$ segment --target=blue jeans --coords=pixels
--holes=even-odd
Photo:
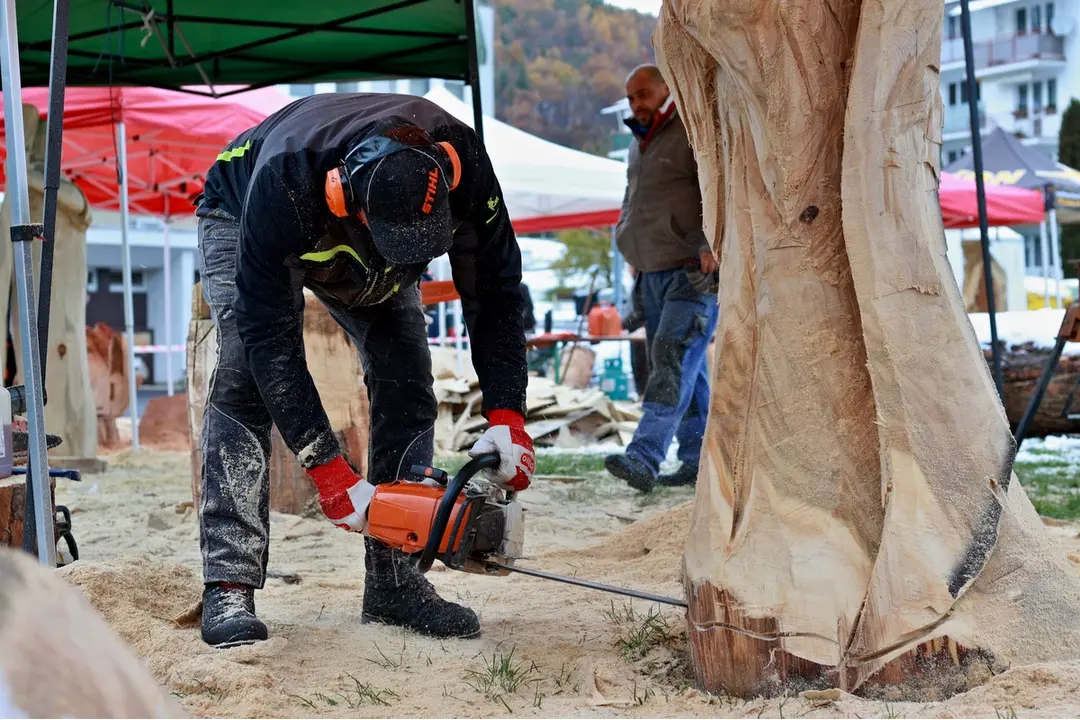
[[[691,467],[698,467],[709,407],[707,348],[717,325],[718,305],[715,295],[700,292],[693,287],[684,269],[642,273],[640,289],[650,355],[650,373],[643,399],[643,414],[626,455],[643,463],[656,475],[673,438],[678,439],[678,460]]]

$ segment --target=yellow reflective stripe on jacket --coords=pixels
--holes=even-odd
[[[243,145],[236,148],[225,150],[217,156],[217,160],[220,161],[227,162],[233,159],[241,157],[251,148],[251,141],[249,140]]]
[[[315,262],[327,262],[331,260],[340,253],[344,252],[350,255],[363,266],[366,267],[363,261],[355,250],[351,247],[347,245],[338,245],[328,250],[308,253],[299,256],[301,260]]]

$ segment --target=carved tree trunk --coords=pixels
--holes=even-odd
[[[60,436],[63,441],[54,455],[72,458],[94,458],[97,454],[97,426],[88,363],[85,330],[87,266],[86,233],[91,221],[91,211],[84,194],[73,184],[62,176],[58,196],[48,347],[48,360],[45,384],[48,402],[45,408],[45,425],[48,432]],[[0,243],[0,341],[10,329],[19,370],[15,376],[14,384],[22,384],[21,334],[17,320],[19,311],[14,287],[13,254],[7,229],[10,225],[10,209],[5,199],[2,222],[4,242]],[[28,166],[28,183],[31,217],[38,223],[42,217],[44,198],[44,163],[46,124],[39,121],[37,109],[30,105],[23,105]],[[35,289],[37,285],[38,263],[35,251]],[[11,324],[6,323],[10,307]]]
[[[365,473],[368,465],[368,401],[361,363],[356,349],[344,331],[315,297],[308,292],[305,303],[304,336],[306,362],[327,414],[347,460],[361,473]],[[193,293],[192,316],[187,343],[189,428],[192,440],[192,481],[193,495],[197,507],[200,494],[202,465],[201,438],[202,421],[210,377],[216,362],[217,338],[210,310],[202,298],[201,285],[196,283]],[[297,514],[308,508],[318,496],[314,486],[275,428],[272,435],[272,449],[269,468],[271,509],[284,513]]]
[[[709,424],[685,564],[692,659],[699,681],[708,689],[749,695],[793,679],[814,679],[851,690],[867,682],[910,683],[916,656],[948,666],[980,656],[1018,663],[1080,655],[1080,584],[1050,548],[1035,511],[1012,473],[1014,442],[948,263],[936,194],[941,116],[938,72],[942,7],[932,0],[666,0],[656,37],[659,56],[698,155],[706,231],[721,259],[720,312]]]

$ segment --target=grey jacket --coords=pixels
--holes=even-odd
[[[643,153],[640,139],[632,143],[629,152],[628,183],[616,232],[618,248],[630,265],[644,273],[672,269],[710,249],[703,232],[702,205],[696,162],[683,124],[677,112],[673,112],[651,136]]]

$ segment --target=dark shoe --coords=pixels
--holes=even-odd
[[[413,567],[405,555],[370,537],[366,537],[365,567],[366,573],[362,615],[362,622],[375,622],[402,627],[424,635],[441,638],[470,638],[479,636],[481,632],[478,618],[471,609],[445,600],[438,595],[435,589],[420,572]]]
[[[695,465],[690,465],[683,463],[675,473],[658,475],[656,482],[657,485],[668,487],[687,486],[696,484],[698,473],[698,467]]]
[[[264,641],[268,638],[267,627],[255,616],[254,588],[244,585],[224,583],[211,583],[204,586],[202,620],[202,639],[210,646],[224,648]]]
[[[628,456],[615,454],[606,456],[604,463],[605,469],[614,476],[627,482],[631,487],[644,493],[651,492],[655,483],[655,476],[645,464]]]

